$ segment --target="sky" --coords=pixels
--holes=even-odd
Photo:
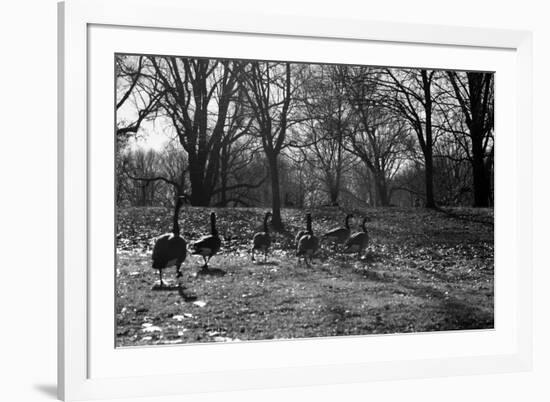
[[[137,136],[131,136],[128,142],[129,146],[134,149],[141,148],[147,150],[152,149],[158,151],[162,150],[167,143],[175,137],[172,126],[166,122],[164,118],[158,117],[153,120],[147,120],[142,122]],[[132,122],[136,120],[136,110],[131,99],[129,99],[121,108],[117,110],[117,121],[125,121]]]
[[[142,124],[139,131],[139,135],[130,139],[129,144],[133,148],[141,148],[147,150],[152,149],[158,151],[162,150],[169,141],[174,138],[173,134],[168,134],[169,129],[170,128],[158,121],[152,122],[147,121]]]

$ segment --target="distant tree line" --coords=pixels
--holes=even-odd
[[[491,206],[493,202],[494,108],[494,79],[492,73],[339,65],[305,64],[282,62],[227,60],[199,58],[117,55],[115,65],[117,80],[117,203],[127,205],[157,205],[171,202],[174,192],[187,195],[194,206],[271,206],[274,226],[282,227],[281,208],[326,205],[420,206],[455,205]],[[162,150],[144,149],[131,145],[143,134],[145,123],[148,130],[165,130],[172,139]]]

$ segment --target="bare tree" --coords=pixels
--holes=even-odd
[[[147,68],[143,56],[116,55],[115,60],[116,86],[116,101],[117,121],[116,136],[118,145],[121,146],[125,143],[130,135],[135,135],[139,130],[143,122],[149,117],[156,112],[158,106],[158,102],[162,94],[157,88],[147,93],[143,89],[141,85],[146,75],[144,73]]]
[[[404,120],[406,120],[415,133],[424,158],[425,178],[425,187],[426,207],[431,208],[435,207],[433,176],[434,172],[433,159],[433,150],[436,139],[433,128],[433,105],[434,101],[433,84],[436,74],[436,70],[416,69],[402,70],[386,69],[386,72],[395,91],[395,95],[392,100],[386,104],[401,115]]]
[[[424,199],[426,207],[463,204],[473,193],[476,206],[490,206],[493,157],[493,76],[489,73],[448,72],[435,70],[326,65],[161,56],[116,56],[117,163],[117,200],[138,205],[170,199],[172,191],[185,196],[196,206],[271,205],[273,227],[282,230],[281,208],[308,205],[389,205],[396,200],[402,205]],[[171,140],[162,151],[154,151],[156,160],[147,168],[137,166],[139,157],[135,152],[143,136],[153,135],[160,128]],[[137,142],[125,143],[133,136]]]
[[[145,150],[140,148],[135,150],[128,150],[121,155],[120,159],[121,163],[118,168],[117,186],[126,192],[125,197],[131,205],[138,206],[149,206],[154,205],[158,198],[159,191],[161,191],[160,182],[157,176],[160,168],[161,158],[159,154],[152,150]],[[125,181],[130,178],[130,182]]]
[[[360,159],[372,174],[376,195],[376,204],[387,207],[390,203],[391,191],[389,184],[401,165],[408,147],[408,131],[404,124],[385,102],[384,91],[380,90],[380,76],[382,72],[378,69],[367,67],[357,67],[349,69],[346,85],[349,100],[355,111],[356,124],[346,137],[346,149]]]
[[[230,101],[236,90],[236,82],[235,63],[225,60],[220,61],[211,59],[194,59],[182,57],[150,57],[156,76],[154,85],[160,81],[162,97],[159,102],[166,115],[171,122],[181,145],[187,154],[189,166],[189,176],[191,187],[190,201],[192,205],[207,206],[218,183],[220,168],[220,155],[225,133],[225,123]]]
[[[244,86],[240,82],[237,95],[230,105],[230,109],[227,115],[226,129],[222,145],[220,156],[220,187],[214,191],[213,195],[219,195],[218,206],[225,206],[230,202],[237,204],[246,204],[244,198],[239,195],[243,190],[247,192],[250,190],[260,187],[266,180],[266,176],[258,178],[258,173],[256,170],[252,177],[246,177],[246,171],[256,157],[256,153],[259,149],[256,138],[249,133],[254,119],[247,113],[245,102]]]
[[[280,185],[279,174],[279,156],[285,145],[292,92],[291,83],[291,63],[277,63],[253,61],[248,64],[242,76],[248,89],[245,93],[250,107],[254,116],[257,130],[269,167],[271,182],[272,206],[273,213],[272,223],[275,228],[282,229]]]
[[[331,205],[338,205],[340,192],[342,188],[344,175],[349,168],[354,158],[344,151],[344,141],[346,134],[350,129],[353,110],[346,96],[345,84],[346,66],[309,65],[307,77],[302,79],[304,83],[301,95],[305,121],[305,142],[308,146],[301,146],[300,149],[309,165],[314,169],[320,171],[320,180],[325,185]]]
[[[447,73],[468,129],[464,134],[468,137],[471,149],[467,156],[471,162],[473,173],[474,207],[487,207],[490,203],[491,184],[490,179],[493,162],[494,148],[493,136],[494,118],[493,77],[492,73],[471,72],[461,73],[449,71]]]

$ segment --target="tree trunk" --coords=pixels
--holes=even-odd
[[[337,186],[333,186],[330,190],[329,192],[330,198],[330,205],[333,206],[337,206],[338,204],[339,189]]]
[[[389,206],[389,199],[386,182],[385,178],[383,173],[374,174],[376,188],[377,202],[379,206],[385,207]]]
[[[221,178],[220,201],[219,205],[223,207],[227,207],[227,193],[228,171],[229,169],[228,164],[229,154],[230,150],[229,150],[227,145],[222,148],[221,157],[221,165],[220,174]]]
[[[325,182],[328,195],[329,199],[329,205],[334,206],[338,206],[339,186],[338,181],[338,177],[334,178],[331,171],[325,171]]]
[[[268,155],[269,162],[271,181],[272,205],[272,219],[271,221],[274,228],[275,229],[279,230],[283,229],[283,225],[281,215],[281,210],[279,176],[277,156],[275,155]]]
[[[490,153],[485,159],[485,168],[487,184],[488,194],[488,203],[489,207],[494,206],[494,191],[493,168],[494,148],[492,148]]]
[[[226,207],[227,205],[227,177],[224,173],[223,175],[222,173],[221,184],[220,203],[218,204],[222,207]]]
[[[482,144],[482,138],[476,136],[472,136],[472,159],[473,177],[474,199],[474,207],[489,207],[490,183],[488,178],[486,166],[484,160],[485,153]]]
[[[451,83],[453,87],[458,101],[462,109],[469,131],[469,136],[471,139],[471,156],[470,160],[472,168],[472,175],[474,198],[474,207],[488,207],[491,203],[491,180],[492,152],[487,156],[486,149],[490,133],[493,127],[492,110],[492,86],[493,84],[492,73],[484,73],[470,72],[466,74],[468,90],[463,94],[459,85],[458,86],[459,76],[455,73],[448,73]],[[462,89],[466,86],[462,84]]]
[[[432,116],[431,82],[429,78],[426,70],[421,70],[421,72],[423,83],[426,121],[425,126],[426,136],[425,145],[423,151],[425,159],[426,201],[426,208],[435,208],[436,206],[434,198],[433,173],[433,139]]]
[[[436,205],[434,200],[433,179],[433,156],[431,152],[430,152],[425,155],[425,178],[426,184],[425,182],[426,192],[426,208],[435,208]]]
[[[207,187],[204,182],[202,171],[195,166],[192,166],[190,162],[190,171],[191,193],[190,199],[191,205],[196,206],[208,206],[210,203],[211,193],[212,189]]]

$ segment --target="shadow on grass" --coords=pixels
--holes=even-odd
[[[415,296],[430,300],[434,300],[436,304],[435,308],[445,316],[445,321],[452,326],[462,329],[488,329],[494,327],[494,314],[485,311],[473,302],[475,301],[462,300],[455,297],[446,295],[445,293],[433,287],[420,284],[415,284],[411,281],[406,284],[402,284],[413,292]]]
[[[449,275],[444,272],[440,272],[440,270],[434,269],[426,269],[425,267],[421,266],[417,266],[417,270],[421,271],[426,275],[430,276],[442,282],[448,282],[449,280]]]
[[[465,214],[461,214],[448,210],[438,207],[432,209],[437,212],[441,213],[449,217],[462,221],[478,223],[490,227],[494,227],[494,220],[492,217],[484,219],[482,218],[469,215]]]
[[[366,249],[362,255],[358,256],[356,252],[341,252],[329,254],[323,254],[323,260],[334,260],[335,264],[347,264],[355,262],[359,262],[366,265],[371,264],[384,262],[388,260],[389,256],[383,253]]]
[[[323,298],[323,302],[324,320],[329,323],[333,327],[331,335],[347,335],[349,328],[348,323],[361,317],[361,313],[356,311],[351,311],[348,306],[336,297],[331,295]]]
[[[156,283],[152,286],[151,290],[154,291],[168,291],[168,292],[172,291],[176,291],[182,286],[178,283],[165,283],[161,285],[160,283]]]
[[[370,268],[366,265],[361,267],[351,266],[350,269],[354,274],[362,279],[365,279],[373,282],[390,283],[396,282],[395,280],[391,275],[387,275],[374,269]]]
[[[197,276],[205,275],[208,276],[222,276],[226,275],[227,272],[225,270],[218,268],[212,268],[208,267],[210,268],[203,268],[198,271],[197,272]]]
[[[259,266],[279,266],[279,262],[275,261],[271,261],[267,260],[269,261],[254,261],[253,264]]]
[[[478,307],[464,302],[455,298],[449,298],[442,303],[442,307],[446,314],[446,318],[452,320],[451,322],[459,324],[461,329],[487,329],[494,328],[494,316],[482,310]]]
[[[159,283],[155,283],[151,289],[152,291],[157,292],[161,291],[170,292],[177,292],[185,302],[192,302],[197,300],[197,294],[187,292],[185,286],[180,283],[170,283],[166,284],[165,282],[161,287]]]
[[[376,263],[380,263],[385,261],[388,260],[389,256],[385,254],[375,251],[370,250],[368,251],[367,251],[363,259],[366,263],[371,263],[369,264]]]
[[[182,299],[186,302],[193,302],[197,300],[198,298],[196,294],[186,292],[186,291],[184,287],[179,287],[178,289],[178,293]]]

